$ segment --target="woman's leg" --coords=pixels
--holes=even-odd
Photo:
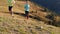
[[[29,11],[27,11],[27,19],[29,19]]]
[[[12,9],[13,6],[9,6],[9,11],[11,15],[13,14]]]

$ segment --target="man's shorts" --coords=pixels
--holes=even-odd
[[[25,15],[28,16],[29,15],[29,11],[25,11]]]
[[[13,6],[8,6],[9,11],[11,11]]]

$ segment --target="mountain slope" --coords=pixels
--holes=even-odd
[[[47,12],[42,12],[42,11],[40,11],[38,9],[44,9],[40,7],[38,5],[35,5],[34,3],[31,2],[29,2],[31,6],[32,6],[30,10],[32,13],[30,13],[30,17],[29,20],[26,20],[24,15],[24,3],[25,3],[25,1],[16,1],[16,4],[14,5],[14,7],[13,7],[14,10],[13,9],[14,17],[11,16],[8,11],[7,3],[6,0],[3,0],[0,2],[0,34],[60,34],[60,28],[59,27],[56,27],[51,25],[47,25],[47,24],[46,25],[44,21],[45,21],[45,19],[47,20],[49,20],[49,19],[45,18],[46,15],[47,15]],[[35,13],[37,9],[39,12],[38,13]],[[39,16],[39,18],[38,17],[37,18],[35,17],[37,15]],[[3,2],[5,2],[4,4]],[[44,21],[42,21],[43,19]],[[41,19],[38,19],[41,18]],[[37,8],[38,7],[38,8]],[[35,8],[36,8],[36,9]],[[3,10],[4,9],[4,10]],[[33,11],[33,12],[32,12]],[[40,21],[41,20],[41,21]]]

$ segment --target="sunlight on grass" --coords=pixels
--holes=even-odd
[[[26,34],[26,31],[25,33],[23,29],[19,29],[19,32],[22,34]]]

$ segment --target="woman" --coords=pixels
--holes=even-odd
[[[8,0],[8,8],[11,15],[13,16],[13,14],[12,9],[15,2],[14,0]]]
[[[29,10],[30,8],[29,1],[26,1],[25,8],[25,13],[27,20],[29,17]]]

